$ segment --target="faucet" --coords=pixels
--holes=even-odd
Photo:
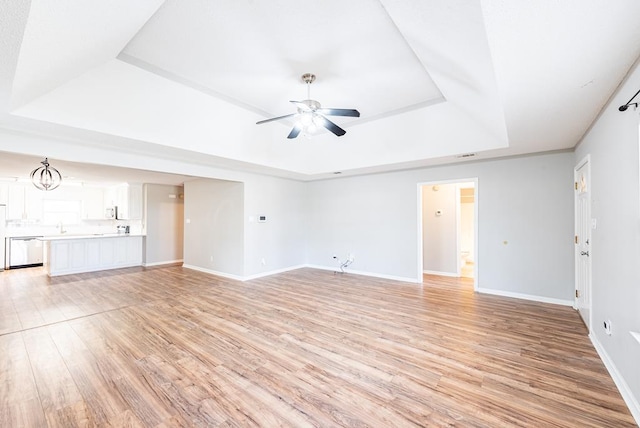
[[[59,229],[59,233],[62,234],[66,233],[67,231],[65,230],[62,222],[59,222],[58,225]]]

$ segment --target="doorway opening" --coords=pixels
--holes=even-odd
[[[472,278],[475,291],[478,283],[478,221],[478,185],[477,178],[444,181],[419,183],[418,188],[419,225],[418,248],[418,277],[422,278],[423,274],[464,278]]]
[[[460,253],[459,261],[460,263],[460,276],[468,278],[474,278],[475,268],[474,234],[475,226],[474,222],[475,202],[475,186],[473,182],[470,183],[463,183],[459,185],[459,202],[460,212],[459,231]]]

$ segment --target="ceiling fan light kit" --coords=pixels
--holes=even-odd
[[[297,107],[297,113],[289,114],[256,122],[260,124],[287,118],[295,118],[295,123],[287,138],[292,139],[301,134],[308,136],[312,135],[319,127],[323,127],[330,131],[337,136],[345,135],[346,131],[324,116],[334,116],[359,117],[360,113],[354,109],[322,108],[320,103],[310,98],[310,85],[316,80],[316,76],[311,73],[306,73],[302,75],[302,80],[307,86],[307,99],[300,101],[289,101]]]

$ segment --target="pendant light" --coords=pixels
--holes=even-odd
[[[39,189],[39,190],[48,191],[56,189],[61,183],[62,179],[60,172],[56,169],[50,166],[48,162],[48,158],[45,158],[45,160],[41,162],[42,165],[31,172],[30,178],[35,187]]]

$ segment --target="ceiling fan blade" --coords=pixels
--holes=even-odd
[[[287,137],[288,139],[292,139],[297,137],[301,131],[302,129],[302,125],[298,123],[296,123]]]
[[[347,109],[325,108],[321,108],[316,110],[316,112],[327,115],[337,116],[360,117],[359,111],[355,109]]]
[[[294,104],[298,108],[302,110],[303,111],[310,111],[312,110],[310,106],[306,103],[302,101],[300,101],[290,100],[290,102]]]
[[[321,122],[322,123],[320,124],[333,133],[337,136],[341,136],[345,134],[346,132],[345,130],[341,128],[337,125],[323,116],[317,114],[316,119],[316,120]]]
[[[276,117],[260,121],[256,122],[256,124],[260,124],[278,120],[294,116],[297,113],[293,113],[287,115]]]

